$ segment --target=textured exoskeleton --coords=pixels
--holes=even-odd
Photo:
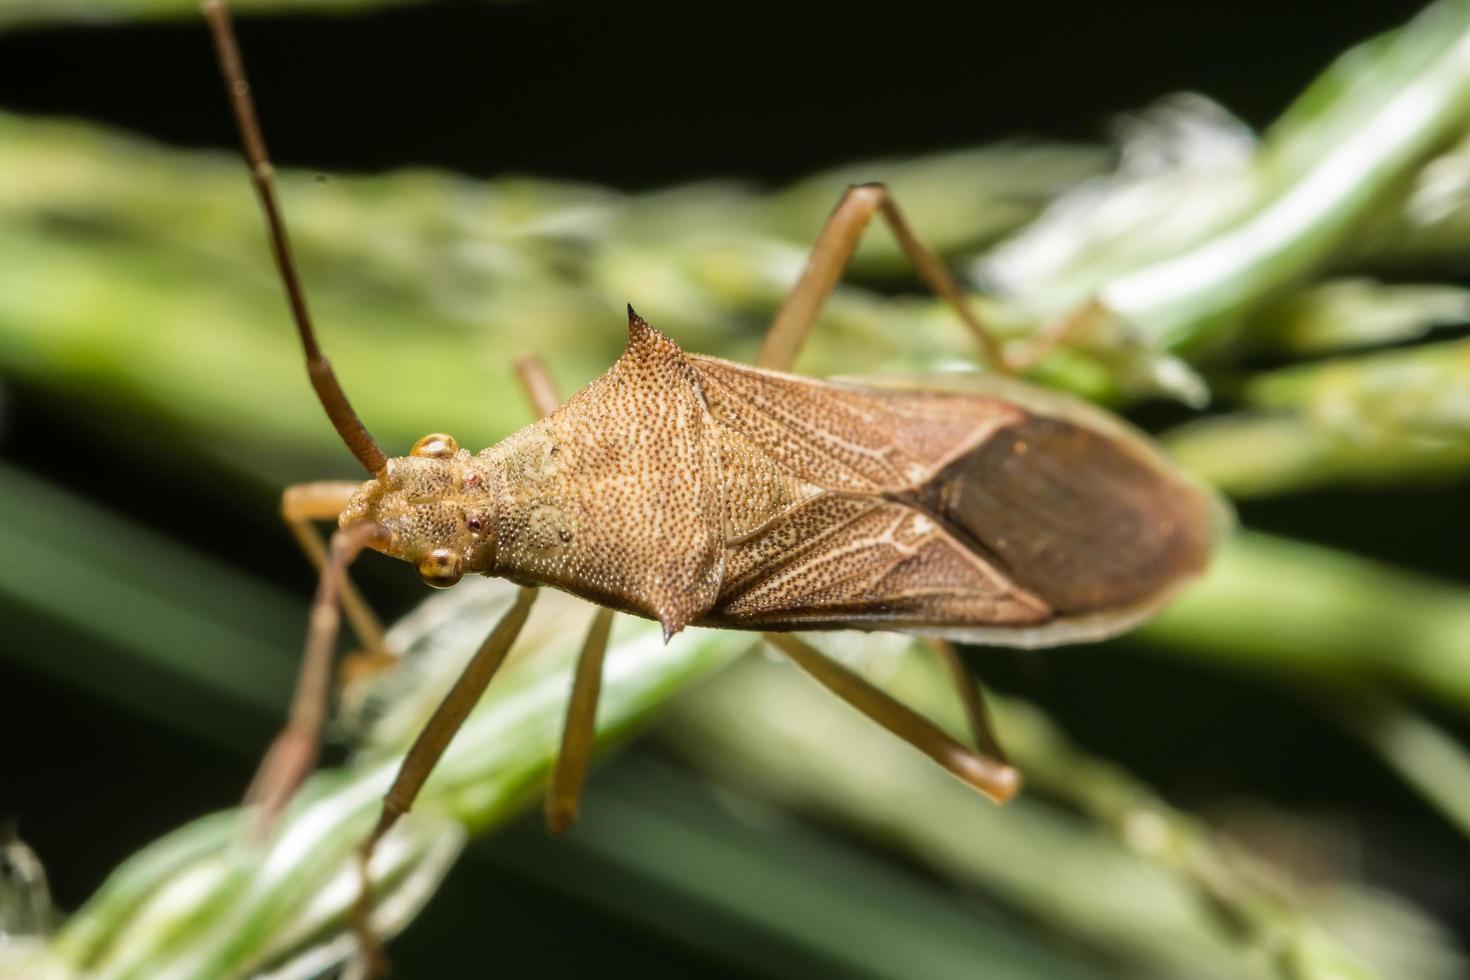
[[[1072,400],[1012,382],[945,376],[898,386],[821,381],[686,353],[630,311],[628,348],[612,368],[550,415],[474,456],[446,437],[430,438],[363,486],[339,522],[376,522],[390,535],[385,552],[417,563],[429,584],[448,585],[470,571],[561,588],[599,603],[659,620],[668,636],[689,624],[767,630],[846,628],[906,630],[960,640],[1036,645],[1107,636],[1141,620],[1205,567],[1219,520],[1212,494],[1168,465],[1144,439],[1114,418]]]
[[[560,406],[543,369],[521,364],[520,375],[540,420],[474,456],[443,433],[421,438],[407,457],[388,459],[354,411],[316,337],[279,208],[270,163],[224,0],[203,2],[313,389],[342,441],[372,478],[362,484],[324,480],[287,489],[282,513],[306,553],[321,569],[290,718],[267,754],[247,795],[268,827],[315,762],[327,708],[332,654],[343,611],[378,663],[394,661],[380,623],[347,579],[348,565],[367,548],[412,561],[426,583],[443,588],[470,573],[507,577],[523,586],[423,727],[385,795],[378,821],[359,849],[360,893],[352,916],[370,974],[383,968],[371,912],[374,848],[410,808],[434,766],[515,644],[541,584],[564,589],[600,604],[582,645],[546,802],[546,827],[559,834],[573,825],[596,731],[598,693],[614,608],[657,619],[667,639],[689,624],[767,631],[766,640],[829,690],[998,803],[1012,798],[1022,784],[990,728],[974,682],[951,644],[928,643],[945,663],[965,710],[974,747],[968,747],[896,699],[786,631],[845,628],[906,631],[946,639],[1032,646],[1111,636],[1146,618],[1204,569],[1227,513],[1209,491],[1171,467],[1141,435],[1109,415],[1064,397],[990,375],[858,382],[812,380],[787,373],[870,221],[880,216],[923,279],[971,332],[986,363],[1002,375],[1018,374],[1108,310],[1088,303],[1011,352],[971,310],[961,287],[914,233],[883,184],[853,185],[843,193],[765,335],[754,367],[686,353],[630,311],[628,348],[607,372]],[[324,543],[311,522],[335,518],[340,528]]]

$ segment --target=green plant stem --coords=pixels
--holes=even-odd
[[[1470,110],[1470,3],[1448,0],[1430,8],[1407,26],[1347,54],[1315,84],[1267,138],[1267,146],[1258,165],[1266,198],[1251,214],[1188,251],[1113,279],[1100,291],[1102,300],[1142,332],[1150,344],[1169,348],[1196,339],[1246,305],[1322,266],[1345,233],[1371,213],[1385,192],[1404,179],[1430,153],[1460,134]]]
[[[853,825],[908,850],[942,875],[984,885],[1033,917],[1164,975],[1311,978],[1375,976],[1313,921],[1297,903],[1256,878],[1252,861],[1223,851],[1198,821],[1169,807],[1121,769],[1079,751],[1038,711],[1005,699],[996,712],[1009,749],[1033,790],[1005,808],[994,808],[919,760],[914,753],[829,702],[812,686],[802,687],[779,665],[745,661],[734,673],[678,705],[666,741],[692,760],[793,806]],[[927,714],[948,719],[956,733],[963,729],[959,708],[937,665],[917,657],[879,659],[885,683]],[[1036,792],[1066,801],[1111,834],[1092,835],[1037,799]]]
[[[1470,470],[1470,449],[1457,440],[1411,438],[1397,435],[1359,440],[1344,435],[1298,414],[1241,412],[1208,418],[1182,426],[1166,434],[1163,442],[1175,460],[1231,497],[1246,498],[1307,491],[1331,485],[1387,486],[1407,484],[1430,486],[1463,479]]]
[[[1276,678],[1355,678],[1370,684],[1388,683],[1435,699],[1459,712],[1470,710],[1470,597],[1465,589],[1326,548],[1252,532],[1238,532],[1221,552],[1203,582],[1133,636],[1163,654],[1226,664]]]
[[[432,603],[393,638],[406,644],[412,669],[389,683],[399,688],[394,710],[379,728],[381,740],[345,770],[324,770],[311,777],[266,845],[254,847],[245,835],[249,816],[235,812],[214,815],[165,838],[121,867],[90,902],[71,917],[46,954],[47,968],[105,978],[233,976],[309,954],[320,944],[341,938],[352,903],[355,849],[368,830],[404,747],[402,714],[423,715],[436,703],[447,659],[463,655],[464,630],[444,629]],[[458,851],[466,827],[481,833],[518,810],[546,774],[556,746],[576,649],[576,634],[566,626],[588,611],[585,605],[558,594],[545,597],[527,629],[530,648],[507,667],[451,745],[409,817],[384,842],[373,871],[382,903],[380,927],[390,936],[417,912]],[[598,726],[599,744],[621,734],[677,690],[723,665],[752,642],[742,634],[693,631],[665,646],[654,624],[622,620],[608,654]],[[511,586],[478,580],[451,602],[454,617],[481,625],[504,609]],[[424,672],[422,658],[441,660],[436,671]],[[415,623],[436,628],[405,639]]]
[[[264,856],[238,847],[238,817],[225,814],[167,839],[122,867],[89,904],[70,919],[50,955],[103,976],[129,976],[147,962],[228,973],[248,963],[281,962],[336,944],[352,889],[330,882],[350,879],[352,849],[365,831],[396,759],[446,687],[459,659],[475,647],[503,606],[511,586],[476,581],[428,603],[393,630],[394,645],[411,650],[410,660],[369,699],[383,703],[368,750],[347,770],[315,775],[273,846]],[[1467,602],[1459,590],[1430,584],[1357,559],[1257,535],[1242,535],[1203,585],[1143,635],[1172,655],[1222,659],[1292,683],[1321,672],[1426,690],[1464,710],[1464,674],[1449,657],[1463,654]],[[523,637],[527,655],[507,666],[430,781],[418,813],[382,867],[385,896],[400,896],[384,930],[391,933],[413,915],[457,851],[457,833],[486,831],[520,808],[544,778],[556,742],[579,635],[572,601],[550,592]],[[609,740],[749,645],[750,636],[702,633],[663,648],[653,627],[627,620],[614,635],[617,652],[609,658],[598,739]],[[229,577],[215,574],[210,565],[153,547],[140,535],[126,554],[110,555],[91,535],[74,535],[69,560],[103,570],[124,561],[130,583],[186,594],[230,591]],[[1034,786],[1060,779],[1095,818],[1120,828],[1144,791],[1044,745],[1026,763]],[[88,527],[102,519],[94,510],[36,487],[10,497],[30,509],[19,530]],[[1042,854],[1077,847],[1079,874],[1091,859],[1066,824],[1051,818]],[[209,680],[207,662],[183,656],[162,662],[158,669]],[[1129,930],[1156,932],[1151,908],[1127,908]],[[305,847],[313,859],[283,877],[267,871]],[[1192,850],[1178,843],[1149,861],[1192,862]],[[21,581],[6,603],[50,602]],[[1008,887],[1034,889],[1042,886],[1018,865]],[[199,602],[195,615],[227,619],[240,614]],[[810,713],[799,707],[781,715],[783,725],[805,726]],[[1012,710],[1007,741],[1033,722]],[[217,681],[225,692],[251,681],[240,675]],[[1374,647],[1373,637],[1395,637],[1391,653]],[[142,708],[166,717],[178,701]],[[969,828],[961,835],[967,843],[989,838]],[[1292,933],[1286,947],[1297,950],[1305,934]],[[1057,897],[1050,885],[1032,898]],[[189,569],[184,580],[166,573]]]
[[[1311,701],[1364,743],[1465,836],[1470,840],[1470,754],[1446,731],[1396,699],[1363,685],[1321,689],[1309,695]]]

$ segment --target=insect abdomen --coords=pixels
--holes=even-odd
[[[1208,495],[1124,443],[1067,420],[1030,415],[1000,430],[970,452],[946,466],[922,492],[924,504],[975,545],[1013,582],[1045,601],[1057,615],[1066,616],[1133,606],[1198,573],[1207,563],[1212,542]]]

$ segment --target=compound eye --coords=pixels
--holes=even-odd
[[[437,549],[419,562],[417,568],[423,582],[431,588],[442,589],[448,588],[458,583],[462,576],[459,558],[449,549]]]
[[[411,455],[416,457],[439,458],[448,458],[453,456],[459,449],[457,442],[452,436],[442,433],[433,433],[420,438],[411,449]]]

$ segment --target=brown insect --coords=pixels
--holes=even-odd
[[[543,371],[524,361],[519,374],[542,419],[476,455],[441,433],[423,437],[405,458],[386,458],[353,411],[316,340],[278,209],[270,166],[223,1],[204,3],[314,388],[339,435],[372,477],[364,483],[316,483],[290,488],[282,500],[285,518],[321,571],[291,720],[268,754],[248,795],[270,821],[315,761],[340,602],[368,647],[382,650],[381,629],[345,577],[348,564],[367,547],[412,562],[427,585],[443,588],[472,573],[506,577],[523,588],[410,751],[362,853],[364,869],[376,843],[404,811],[514,642],[539,586],[557,587],[604,606],[584,647],[547,805],[547,826],[559,833],[573,822],[592,737],[599,675],[612,609],[656,619],[668,638],[689,624],[758,631],[825,685],[998,802],[1020,786],[988,730],[976,691],[948,644],[939,642],[967,705],[979,753],[968,748],[788,632],[833,629],[895,630],[955,641],[1028,646],[1106,638],[1147,618],[1206,566],[1219,527],[1214,496],[1176,470],[1140,435],[1098,409],[1002,378],[958,378],[867,384],[818,381],[786,373],[873,215],[881,215],[924,278],[972,330],[991,364],[1010,375],[1041,354],[1047,343],[1011,359],[969,310],[958,286],[916,238],[882,185],[855,186],[844,194],[816,242],[808,265],[777,314],[754,367],[686,353],[629,309],[627,349],[609,371],[558,407]],[[315,519],[339,522],[328,548],[310,524]],[[1053,331],[1055,343],[1094,309]]]

